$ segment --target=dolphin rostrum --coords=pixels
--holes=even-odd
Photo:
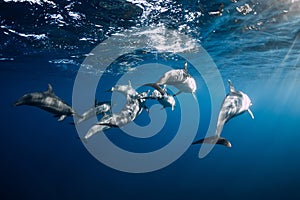
[[[226,123],[227,122],[232,118],[241,114],[247,111],[254,120],[254,116],[250,108],[252,105],[250,98],[244,93],[240,91],[235,90],[235,89],[230,80],[228,80],[229,85],[230,87],[230,91],[227,95],[223,101],[219,114],[217,124],[217,128],[214,136],[209,137],[193,142],[193,144],[207,143],[214,144],[221,144],[225,146],[230,147],[232,146],[230,142],[224,138],[220,137],[223,128]]]
[[[59,117],[58,121],[61,121],[66,118],[64,117],[76,115],[80,118],[80,116],[76,113],[74,109],[61,99],[57,96],[55,94],[50,84],[48,84],[48,90],[44,92],[38,92],[30,93],[26,94],[16,101],[14,105],[17,106],[24,105],[35,106],[42,109],[54,114],[55,116]]]

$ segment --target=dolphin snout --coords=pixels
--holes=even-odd
[[[13,106],[18,106],[23,105],[23,102],[19,100],[17,101],[14,103],[13,102]]]
[[[106,90],[104,91],[106,92],[113,92],[113,88],[110,89]]]

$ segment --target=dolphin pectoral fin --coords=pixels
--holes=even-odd
[[[59,119],[57,120],[59,121],[63,121],[67,116],[68,115],[61,115]]]
[[[254,118],[254,116],[251,110],[249,109],[247,110],[250,115],[253,120]]]
[[[191,144],[201,144],[205,143],[210,144],[218,144],[223,145],[230,148],[231,147],[232,147],[231,143],[226,139],[221,137],[213,136],[205,138],[204,138],[194,142]]]

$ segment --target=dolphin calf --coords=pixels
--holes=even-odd
[[[153,84],[149,83],[151,84],[144,84],[144,86],[149,86],[154,88],[155,89],[150,96],[146,97],[143,98],[148,99],[153,99],[158,100],[158,102],[164,107],[162,108],[171,107],[173,111],[176,103],[175,98],[171,95],[168,94],[166,90],[166,85],[164,85],[164,88],[162,88],[158,85],[157,84]]]
[[[232,118],[241,114],[247,111],[254,120],[254,116],[250,108],[252,105],[250,98],[244,93],[240,91],[235,90],[234,86],[230,80],[228,80],[229,85],[230,87],[230,91],[227,95],[223,101],[219,114],[217,124],[217,128],[214,136],[209,137],[193,142],[193,144],[207,143],[214,144],[220,144],[225,146],[230,147],[232,146],[230,142],[224,138],[220,137],[223,128],[226,123],[227,122]]]
[[[31,106],[35,106],[42,109],[54,114],[54,116],[59,117],[58,121],[60,121],[64,120],[67,116],[71,116],[75,115],[79,117],[80,119],[80,117],[73,108],[57,96],[55,94],[50,84],[48,84],[48,90],[44,92],[38,92],[30,93],[26,94],[19,99],[13,104],[16,106],[27,105]]]
[[[197,88],[195,79],[188,73],[187,66],[187,62],[186,62],[183,69],[175,69],[167,71],[155,84],[160,85],[165,85],[163,84],[170,85],[171,85],[175,87],[179,90],[174,96],[179,94],[182,93],[192,93],[195,98],[195,93]]]
[[[126,97],[126,103],[124,107],[119,113],[115,114],[115,113],[108,115],[105,116],[98,122],[91,127],[86,134],[81,140],[86,141],[91,137],[97,133],[103,131],[112,127],[120,127],[125,125],[133,121],[141,112],[143,108],[143,104],[145,100],[142,98],[147,94],[143,93],[139,94],[131,85],[131,82],[129,81],[128,85],[122,85],[114,86],[111,91],[117,91],[123,93]]]

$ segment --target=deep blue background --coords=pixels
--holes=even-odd
[[[45,3],[41,5],[25,3],[1,3],[1,59],[0,63],[1,119],[1,184],[0,191],[1,199],[192,199],[299,199],[300,174],[299,119],[300,108],[299,81],[299,15],[300,1],[241,1],[234,3],[227,1],[186,1],[158,2],[163,8],[170,8],[166,13],[147,7],[152,12],[144,17],[140,8],[131,4],[120,1],[82,1],[82,4],[74,3],[73,10],[85,15],[85,20],[75,20],[69,17],[65,6],[73,2],[66,1],[56,2],[57,7],[53,8]],[[186,33],[197,39],[213,58],[221,73],[228,92],[227,79],[231,79],[236,88],[247,93],[253,102],[252,110],[255,116],[253,121],[247,113],[231,120],[225,127],[222,134],[234,145],[231,149],[216,145],[212,152],[202,160],[198,158],[199,145],[191,146],[180,159],[169,166],[158,171],[144,174],[128,174],[108,168],[92,157],[79,140],[75,128],[69,124],[71,117],[60,123],[48,113],[37,108],[25,106],[16,108],[11,105],[22,95],[29,92],[46,90],[47,84],[51,83],[56,94],[71,104],[73,84],[80,64],[93,47],[113,33],[133,26],[154,25],[162,22],[168,27],[179,29],[181,25],[189,26],[191,31]],[[210,114],[210,101],[205,87],[201,81],[197,94],[200,100],[201,112],[200,129],[196,137],[202,138],[209,122]],[[38,40],[12,33],[8,29],[27,34],[47,34],[48,39]],[[253,7],[254,11],[244,16],[236,11],[236,7],[248,3]],[[49,14],[60,13],[68,25],[60,26],[61,22],[44,19]],[[221,3],[225,4],[222,16],[209,15],[209,11],[214,11],[220,8]],[[190,21],[184,15],[197,12],[204,13]],[[82,42],[79,38],[94,38],[89,42]],[[167,132],[162,142],[171,137]],[[95,24],[100,24],[102,28],[95,28]],[[157,1],[149,1],[153,6]]]

